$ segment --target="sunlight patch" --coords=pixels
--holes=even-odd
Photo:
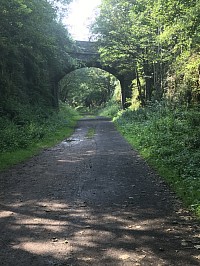
[[[46,241],[33,241],[27,240],[26,242],[23,240],[24,243],[14,246],[13,248],[17,250],[20,249],[33,254],[46,256],[46,255],[50,256],[49,255],[56,258],[60,257],[61,253],[65,254],[65,255],[70,252],[70,245],[66,245],[65,241],[63,240],[59,240],[56,242],[54,242],[50,239]]]
[[[0,211],[0,218],[7,218],[15,214],[14,212],[8,211]]]

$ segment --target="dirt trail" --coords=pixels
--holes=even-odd
[[[33,266],[54,265],[58,266],[77,265],[137,265],[185,265],[200,265],[200,234],[199,225],[182,209],[180,204],[164,183],[126,142],[115,129],[113,123],[103,117],[94,119],[84,119],[80,121],[74,135],[68,140],[61,143],[55,147],[44,151],[28,161],[0,174],[0,265],[11,266]],[[95,135],[91,138],[87,138],[87,131],[95,128]]]

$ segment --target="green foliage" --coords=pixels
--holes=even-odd
[[[182,108],[172,109],[163,105],[153,105],[151,107],[134,111],[128,110],[124,112],[115,120],[118,127],[132,145],[138,149],[146,160],[156,168],[161,175],[171,184],[177,193],[185,202],[189,206],[195,211],[200,214],[200,171],[199,167],[200,157],[200,112],[199,108],[186,110]]]
[[[178,56],[171,66],[171,73],[168,73],[167,81],[168,83],[168,89],[166,93],[166,97],[170,102],[177,103],[187,104],[187,105],[199,103],[200,97],[200,87],[199,83],[200,75],[200,54],[194,51],[191,53],[190,51],[186,51],[179,56]]]
[[[143,106],[150,101],[158,101],[163,100],[166,96],[173,101],[185,104],[192,104],[200,102],[200,90],[199,79],[200,81],[199,46],[200,40],[199,36],[200,25],[199,21],[200,1],[170,0],[156,0],[152,1],[148,0],[103,0],[101,6],[100,13],[92,27],[93,34],[98,39],[100,50],[102,63],[106,66],[111,66],[117,70],[117,74],[123,74],[127,75],[132,73],[134,77],[136,85],[132,88],[138,91],[138,100]]]
[[[6,116],[0,118],[0,133],[1,137],[0,142],[0,170],[13,164],[21,161],[28,157],[29,157],[36,153],[40,150],[47,147],[51,146],[57,143],[67,137],[71,134],[76,121],[79,117],[76,111],[67,106],[62,104],[59,112],[52,112],[52,110],[44,111],[44,109],[38,111],[38,108],[26,109],[22,106],[14,120],[12,121]]]
[[[40,104],[48,107],[58,107],[58,92],[56,86],[61,76],[63,76],[64,71],[72,66],[73,62],[68,53],[73,45],[73,43],[67,31],[62,24],[57,21],[57,15],[55,7],[45,0],[38,1],[34,0],[2,0],[0,4],[0,48],[1,52],[0,57],[0,110],[5,113],[12,113],[10,102],[14,100],[26,105],[35,105]]]
[[[99,115],[104,116],[106,116],[112,118],[115,116],[117,116],[118,113],[121,112],[122,107],[121,102],[121,95],[120,90],[121,90],[119,82],[115,88],[112,98],[107,102],[105,106],[98,111]]]
[[[63,136],[64,128],[67,135],[71,124],[71,113],[66,111],[69,115],[67,119],[63,112],[58,112],[58,82],[65,72],[75,64],[68,52],[71,50],[74,44],[64,26],[59,21],[61,15],[56,12],[61,5],[57,2],[62,2],[62,8],[71,1],[65,0],[58,1],[34,0],[2,0],[0,3],[0,106],[0,154],[1,168],[17,162],[33,154],[39,149],[43,147],[45,143],[54,143],[56,138]]]
[[[116,101],[114,101],[113,99],[109,101],[104,108],[100,111],[99,112],[100,115],[103,116],[111,117],[111,118],[115,116],[121,109],[121,105]]]
[[[94,109],[99,107],[105,104],[112,96],[114,92],[117,82],[116,78],[110,74],[106,72],[96,68],[83,68],[70,73],[61,80],[60,85],[60,97],[63,102],[68,102],[72,106],[79,109],[83,109],[87,108],[90,109]]]

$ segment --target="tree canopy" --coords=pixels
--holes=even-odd
[[[63,76],[64,72],[74,64],[73,60],[68,53],[74,44],[67,30],[59,20],[58,9],[67,5],[71,1],[23,0],[2,0],[0,4],[0,51],[0,101],[1,111],[12,114],[18,103],[35,105],[39,104],[55,108],[58,104],[58,93],[56,85],[61,76]]]
[[[92,27],[92,31],[99,44],[102,62],[106,65],[116,66],[119,72],[128,73],[131,71],[135,74],[135,81],[140,101],[143,106],[149,101],[156,100],[160,100],[165,96],[171,99],[186,102],[200,102],[199,82],[200,76],[199,70],[200,66],[199,43],[200,43],[199,22],[200,1],[196,0],[187,1],[183,0],[156,0],[152,1],[148,0],[103,0],[100,9],[100,13]]]

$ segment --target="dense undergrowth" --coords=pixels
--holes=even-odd
[[[99,114],[103,116],[107,116],[111,118],[115,117],[118,112],[119,112],[121,108],[119,103],[116,101],[112,100],[111,99],[103,109],[100,109]]]
[[[70,135],[73,131],[74,126],[78,117],[78,113],[71,108],[65,105],[60,105],[60,110],[56,112],[52,110],[43,109],[38,107],[30,109],[30,106],[26,108],[20,105],[16,107],[16,114],[14,118],[10,120],[10,117],[4,116],[0,117],[0,136],[1,134],[0,143],[0,169],[3,169],[9,166],[19,162],[33,155],[42,149],[48,147],[57,143],[61,140]]]
[[[128,110],[118,113],[117,117],[115,117],[115,122],[119,130],[126,138],[157,171],[171,185],[178,195],[184,202],[188,206],[200,217],[200,108],[185,109],[181,108],[170,108],[160,104],[139,109],[136,111]]]

